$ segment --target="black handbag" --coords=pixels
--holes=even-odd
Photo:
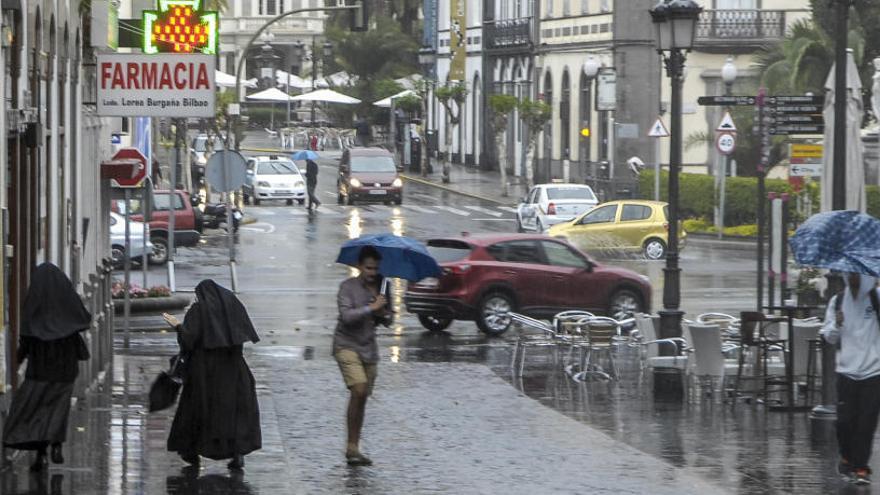
[[[178,395],[183,383],[183,375],[185,360],[184,355],[180,354],[171,358],[169,370],[160,372],[151,386],[149,394],[149,412],[154,412],[169,408],[176,402]]]

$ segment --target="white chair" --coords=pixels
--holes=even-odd
[[[735,373],[738,364],[732,360],[729,364],[725,359],[724,354],[729,349],[731,344],[725,344],[722,339],[722,333],[719,325],[713,324],[688,323],[686,329],[688,333],[692,351],[690,372],[700,385],[701,389],[708,385],[710,393],[713,397],[717,384],[723,392],[725,383],[725,378],[728,369]]]

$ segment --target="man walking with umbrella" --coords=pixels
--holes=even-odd
[[[345,456],[349,465],[371,465],[372,461],[360,452],[359,443],[367,399],[371,394],[376,377],[379,358],[376,337],[376,324],[388,325],[391,320],[386,297],[380,293],[381,279],[378,272],[381,256],[378,250],[371,246],[360,247],[357,260],[358,276],[347,279],[340,286],[337,298],[339,316],[333,339],[333,354],[339,366],[350,395],[347,413],[347,443]]]
[[[856,273],[848,273],[845,278],[847,287],[843,292],[833,297],[829,302],[824,326],[820,333],[826,341],[838,347],[836,372],[838,393],[837,416],[837,433],[840,455],[839,472],[847,479],[857,484],[869,484],[871,471],[868,465],[880,410],[880,312],[876,278]]]

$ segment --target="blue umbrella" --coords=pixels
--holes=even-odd
[[[859,273],[880,278],[880,220],[853,210],[824,212],[811,217],[799,227],[789,241],[794,258],[800,265],[846,272]]]
[[[378,272],[385,277],[400,278],[412,281],[417,281],[429,277],[438,276],[441,272],[441,268],[422,243],[410,238],[386,233],[365,235],[346,242],[341,248],[336,262],[352,266],[357,266],[360,249],[366,246],[374,246],[382,256]]]
[[[316,160],[320,157],[317,153],[311,150],[300,150],[292,154],[291,158],[294,160]]]

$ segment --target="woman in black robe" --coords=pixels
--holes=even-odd
[[[173,315],[164,314],[165,320],[177,330],[178,342],[185,357],[182,391],[167,443],[168,450],[178,453],[184,461],[197,466],[200,456],[217,460],[231,458],[229,469],[241,469],[244,465],[243,456],[262,447],[259,412],[254,379],[242,354],[243,343],[260,341],[243,305],[232,292],[209,280],[204,280],[194,289],[198,300],[187,310],[182,326]]]
[[[31,467],[31,471],[41,471],[49,464],[45,453],[51,444],[51,458],[54,463],[63,463],[62,444],[66,439],[67,426],[74,383],[78,373],[78,361],[89,359],[88,349],[80,333],[90,327],[92,318],[67,276],[54,264],[44,263],[36,268],[24,302],[17,360],[19,367],[23,361],[28,360],[25,380],[15,393],[3,431],[3,442],[6,447],[22,450],[36,450],[37,456]]]

